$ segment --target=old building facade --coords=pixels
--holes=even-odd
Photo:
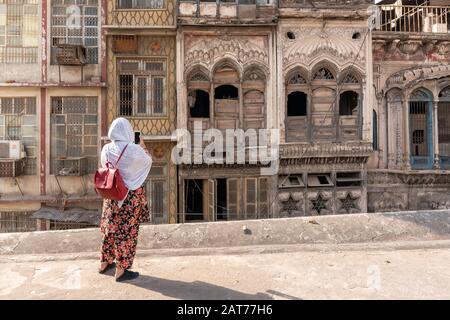
[[[154,165],[146,185],[152,213],[152,223],[173,223],[406,210],[450,208],[450,119],[450,7],[446,1],[381,1],[375,6],[371,0],[258,0],[254,1],[152,0],[0,0],[0,63],[5,71],[0,74],[0,173],[0,220],[34,229],[37,225],[26,217],[40,210],[38,228],[50,229],[53,219],[61,220],[76,208],[90,211],[75,214],[92,214],[102,203],[92,189],[92,174],[97,166],[101,146],[106,143],[108,126],[118,116],[128,117],[153,153]],[[250,141],[244,140],[246,163],[173,163],[171,153],[176,142],[174,129],[185,129],[194,137],[200,136],[200,130],[210,129],[275,130],[279,132],[278,172],[268,175],[263,173],[266,164],[249,160]],[[209,143],[204,141],[192,146],[192,159],[201,154]],[[227,150],[218,157],[236,157],[235,149]],[[44,211],[50,206],[59,213]],[[22,151],[13,155],[16,146]]]
[[[116,117],[122,116],[129,119],[136,131],[140,132],[153,157],[153,166],[148,180],[145,185],[152,215],[152,223],[177,223],[177,166],[170,160],[171,150],[174,144],[170,137],[176,126],[176,0],[140,1],[107,1],[106,24],[103,28],[107,38],[106,66],[108,90],[107,99],[107,113],[106,117],[108,126]]]

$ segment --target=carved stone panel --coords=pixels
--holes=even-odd
[[[184,41],[185,47],[185,67],[186,69],[193,65],[199,64],[208,68],[212,67],[215,63],[224,58],[230,58],[239,64],[244,65],[249,65],[254,63],[266,66],[268,63],[268,42],[266,36],[244,36],[232,35],[216,36],[187,34]]]
[[[339,65],[343,65],[354,62],[362,68],[364,68],[365,58],[365,49],[360,50],[364,40],[363,34],[365,30],[357,28],[335,28],[329,27],[325,28],[312,26],[296,27],[286,26],[282,28],[283,44],[283,66],[286,71],[292,65],[303,65],[308,68],[316,58],[322,59],[327,58]],[[356,38],[353,36],[358,33],[360,36]],[[286,36],[288,33],[290,37]]]

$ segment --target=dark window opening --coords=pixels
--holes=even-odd
[[[429,131],[428,116],[427,112],[428,106],[428,102],[422,101],[411,101],[409,105],[409,111],[410,113],[409,118],[411,137],[411,156],[429,156],[429,149],[428,151],[429,144],[428,129]]]
[[[362,182],[361,173],[357,172],[338,172],[336,175],[336,186],[339,187],[346,187],[361,186]]]
[[[358,95],[356,92],[348,91],[349,92],[345,92],[340,95],[339,108],[339,114],[342,116],[349,116],[353,115],[357,112],[358,106]]]
[[[238,99],[238,89],[235,87],[231,85],[221,85],[215,89],[214,99],[231,99],[235,100]]]
[[[288,95],[287,108],[287,115],[288,117],[293,116],[306,116],[307,114],[307,96],[305,93],[296,91],[297,92],[293,92]]]
[[[190,110],[190,117],[195,118],[209,118],[210,114],[210,98],[209,93],[201,90],[195,90],[189,94],[188,98],[188,102]]]
[[[217,220],[227,220],[227,211],[228,213],[227,206],[227,180],[225,179],[217,179]]]
[[[190,179],[185,181],[186,202],[185,219],[186,221],[190,221],[203,220],[203,180],[198,180]]]
[[[119,107],[120,115],[125,116],[131,116],[133,113],[133,75],[119,75]]]

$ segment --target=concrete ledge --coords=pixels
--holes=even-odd
[[[138,249],[143,250],[154,249],[213,248],[247,246],[310,244],[341,244],[404,241],[450,240],[450,210],[438,210],[436,211],[427,211],[327,216],[261,220],[163,225],[146,225],[141,227]],[[79,230],[0,234],[0,254],[7,255],[32,254],[48,254],[98,252],[100,245],[101,236],[98,229],[83,229]]]

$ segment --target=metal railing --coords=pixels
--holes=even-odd
[[[436,33],[445,34],[449,32],[450,28],[450,6],[429,6],[427,4],[415,6],[401,5],[379,5],[376,31],[394,32],[419,33]]]

